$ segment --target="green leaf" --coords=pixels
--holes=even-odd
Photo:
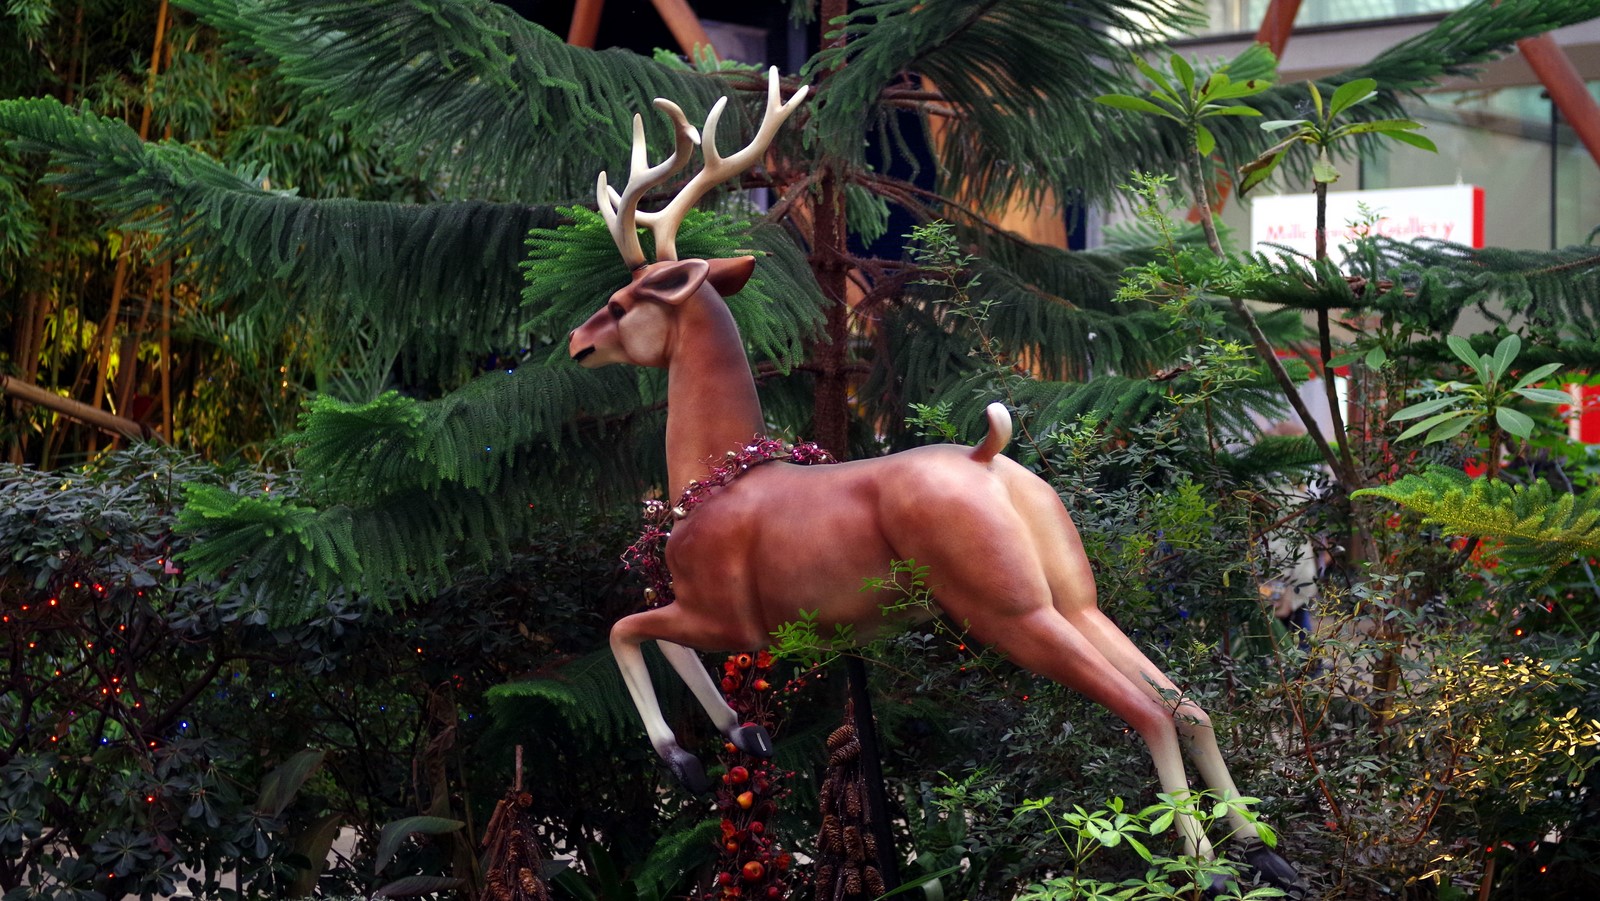
[[[1561,368],[1561,363],[1546,363],[1527,373],[1516,383],[1515,388],[1521,388],[1546,379]]]
[[[1179,54],[1174,53],[1169,60],[1173,71],[1183,86],[1187,95],[1192,97],[1195,92],[1195,74],[1191,64]]]
[[[444,834],[461,829],[465,824],[461,821],[435,816],[414,816],[386,823],[382,828],[375,854],[375,863],[374,872],[381,872],[391,860],[405,839],[415,832],[432,835]]]
[[[1172,810],[1167,810],[1158,816],[1149,826],[1149,831],[1151,835],[1161,835],[1169,828],[1174,818],[1174,814]]]
[[[1329,102],[1327,117],[1332,120],[1345,110],[1373,96],[1377,82],[1370,78],[1360,78],[1344,83],[1336,89]]]
[[[307,749],[296,754],[267,774],[263,779],[259,798],[255,808],[256,813],[277,818],[291,802],[298,791],[325,758],[327,751]]]
[[[1509,370],[1521,348],[1521,337],[1514,333],[1507,336],[1498,343],[1493,353],[1491,361],[1491,369],[1495,382],[1500,381]]]
[[[1201,112],[1203,116],[1253,116],[1258,117],[1262,115],[1260,111],[1245,105],[1235,105],[1223,106],[1211,104]]]
[[[1421,135],[1408,132],[1388,132],[1385,136],[1428,151],[1438,153],[1437,146],[1429,139]]]
[[[1138,70],[1167,93],[1176,96],[1176,91],[1173,85],[1161,71],[1157,69],[1140,56],[1134,55],[1133,60]]]
[[[1496,407],[1496,420],[1500,427],[1507,432],[1526,441],[1530,436],[1534,425],[1533,419],[1522,412],[1509,407]]]
[[[1315,182],[1327,184],[1338,180],[1340,173],[1328,154],[1327,149],[1323,148],[1312,168],[1312,175]]]
[[[1256,826],[1259,838],[1270,848],[1275,848],[1278,843],[1278,835],[1272,827],[1265,823],[1258,820],[1253,824]]]
[[[1364,362],[1366,366],[1374,370],[1381,369],[1386,363],[1388,359],[1386,350],[1382,346],[1372,348],[1366,355]]]
[[[1429,415],[1459,403],[1465,399],[1460,396],[1446,396],[1423,401],[1406,407],[1398,411],[1390,417],[1391,423]]]
[[[1359,351],[1347,351],[1335,355],[1327,361],[1327,366],[1336,368],[1351,365],[1363,356]]]
[[[1391,119],[1352,123],[1341,127],[1335,130],[1333,137],[1337,138],[1352,134],[1359,134],[1376,132],[1385,134],[1415,130],[1423,127],[1422,123],[1411,120],[1399,119]]]
[[[1513,391],[1524,398],[1537,402],[1570,405],[1574,404],[1574,398],[1568,392],[1554,389],[1530,388],[1517,388]]]
[[[1264,155],[1240,168],[1241,180],[1238,188],[1240,195],[1244,194],[1257,185],[1269,178],[1285,155],[1284,150],[1268,155]]]
[[[1206,127],[1202,125],[1196,125],[1196,146],[1199,153],[1202,157],[1209,157],[1215,149],[1216,140],[1212,132]]]
[[[1455,335],[1449,335],[1446,339],[1447,346],[1461,361],[1474,370],[1480,382],[1488,382],[1488,372],[1482,368],[1479,356],[1466,339]]]
[[[1231,84],[1231,79],[1223,72],[1219,71],[1211,74],[1202,85],[1197,98],[1203,103],[1212,99],[1215,91],[1226,90]]]
[[[1320,121],[1324,119],[1324,107],[1322,95],[1316,84],[1308,81],[1307,84],[1316,114],[1316,118]]]
[[[1275,131],[1290,127],[1303,125],[1307,124],[1307,120],[1301,119],[1277,119],[1275,120],[1268,120],[1260,123],[1260,128],[1265,131]]]
[[[1148,100],[1128,95],[1118,94],[1108,94],[1095,97],[1095,102],[1111,107],[1173,118],[1177,118],[1172,112]]]
[[[1269,79],[1253,78],[1240,82],[1233,82],[1223,89],[1213,89],[1210,94],[1211,100],[1234,99],[1255,95],[1270,88],[1274,85]]]
[[[1427,435],[1425,442],[1430,444],[1440,442],[1456,436],[1470,426],[1477,422],[1480,417],[1474,414],[1464,416],[1441,424],[1436,427]]]
[[[1413,425],[1397,437],[1396,441],[1403,441],[1454,420],[1470,423],[1475,417],[1470,410],[1455,410],[1437,414]],[[1432,440],[1431,435],[1428,440]]]

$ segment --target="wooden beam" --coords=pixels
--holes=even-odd
[[[1290,36],[1301,4],[1301,0],[1271,0],[1259,27],[1256,37],[1256,42],[1267,44],[1275,56],[1281,59]]]
[[[85,403],[58,395],[50,391],[9,376],[0,375],[0,395],[5,395],[49,409],[67,417],[95,427],[107,432],[139,440],[154,440],[165,443],[161,437],[144,424],[115,415]]]
[[[1547,91],[1553,103],[1561,115],[1574,130],[1596,164],[1600,166],[1600,106],[1588,89],[1581,75],[1550,33],[1518,41],[1517,47]]]
[[[716,51],[700,20],[686,0],[652,0],[653,5],[684,53],[693,61],[700,46],[706,47],[715,55]]]
[[[567,43],[574,46],[594,49],[605,0],[577,0],[572,17],[567,38]]]

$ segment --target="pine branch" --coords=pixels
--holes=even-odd
[[[359,504],[399,490],[433,490],[449,484],[483,492],[498,492],[509,481],[527,481],[515,471],[532,454],[552,460],[541,468],[550,469],[563,456],[582,455],[599,436],[580,438],[575,422],[582,416],[608,418],[618,422],[650,400],[637,373],[620,368],[585,370],[570,363],[562,346],[509,371],[493,370],[438,400],[422,401],[388,392],[366,403],[346,403],[326,396],[315,398],[301,417],[300,428],[290,439],[300,446],[295,460],[338,497]]]
[[[50,177],[72,196],[91,201],[126,227],[160,234],[168,254],[184,254],[195,282],[213,288],[212,304],[229,297],[234,318],[293,316],[296,310],[311,311],[310,318],[399,357],[402,376],[408,380],[453,383],[466,376],[477,356],[494,350],[513,351],[528,345],[517,268],[528,229],[557,224],[555,208],[475,202],[417,205],[336,199],[314,200],[264,188],[262,171],[232,171],[190,148],[170,143],[143,143],[123,122],[42,99],[0,101],[0,130],[18,135],[26,149],[50,152],[61,170]]]
[[[1545,251],[1475,248],[1441,241],[1404,242],[1376,236],[1354,246],[1350,269],[1360,280],[1348,280],[1330,263],[1317,264],[1289,253],[1257,255],[1265,275],[1248,285],[1250,296],[1258,300],[1300,310],[1329,309],[1378,312],[1425,332],[1448,333],[1464,310],[1474,307],[1491,321],[1509,325],[1511,317],[1521,317],[1521,328],[1538,347],[1527,359],[1535,363],[1555,361],[1586,367],[1600,364],[1600,250],[1588,245]],[[1425,354],[1432,345],[1415,348]],[[1440,359],[1450,359],[1441,349]]]
[[[178,518],[178,531],[194,536],[193,544],[176,558],[194,575],[224,581],[225,590],[247,591],[264,623],[284,624],[302,621],[339,592],[359,593],[384,610],[401,601],[419,599],[450,585],[464,565],[488,565],[509,558],[514,541],[527,533],[540,501],[551,497],[552,489],[539,477],[505,484],[494,494],[446,487],[431,491],[395,491],[362,508],[333,502],[321,507],[304,498],[294,481],[282,478],[274,491],[239,492],[208,485],[186,485],[186,503]]]
[[[1554,564],[1600,553],[1600,495],[1559,492],[1542,478],[1524,486],[1483,478],[1474,479],[1457,470],[1433,466],[1420,473],[1410,474],[1392,484],[1360,491],[1355,494],[1382,497],[1421,514],[1425,522],[1439,524],[1447,534],[1496,538],[1505,543],[1506,549],[1534,563]]]
[[[841,26],[849,38],[841,51],[820,53],[806,68],[807,76],[836,69],[819,90],[815,120],[827,153],[866,167],[859,135],[878,128],[894,142],[896,103],[886,99],[885,88],[920,87],[919,76],[931,80],[940,93],[942,107],[953,108],[941,161],[941,177],[956,180],[940,188],[946,194],[962,187],[968,199],[985,202],[1017,192],[1036,198],[1046,186],[1070,186],[1076,179],[1062,155],[1089,154],[1104,132],[1105,118],[1089,97],[1128,86],[1127,74],[1118,68],[1127,51],[1110,33],[1154,38],[1150,22],[1193,22],[1190,5],[1172,0],[1138,0],[1132,3],[1097,0],[1065,6],[1046,0],[990,0],[930,4],[909,0],[877,0],[859,5]]]
[[[327,97],[360,139],[395,142],[401,154],[416,154],[425,175],[446,174],[451,197],[567,201],[592,194],[596,165],[621,168],[629,153],[631,119],[656,97],[672,97],[696,122],[720,95],[732,92],[735,80],[665,66],[649,58],[621,50],[596,51],[570,46],[559,37],[489,0],[376,0],[359,3],[335,0],[182,0],[181,4],[230,37],[230,46],[246,59],[270,61],[279,78],[308,96]],[[733,102],[722,124],[728,145],[751,123],[742,103]],[[653,138],[665,142],[667,130],[650,121]]]
[[[542,728],[562,728],[585,748],[595,751],[635,741],[634,734],[639,729],[638,717],[614,659],[607,649],[570,661],[552,675],[505,683],[485,692],[495,721],[502,724],[540,723]],[[682,684],[655,652],[645,655],[656,685]],[[664,693],[668,717],[683,710],[683,691]]]

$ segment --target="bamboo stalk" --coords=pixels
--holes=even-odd
[[[139,440],[161,439],[145,426],[132,420],[112,414],[91,405],[59,395],[33,384],[8,376],[0,375],[0,394],[40,406],[109,433]]]
[[[92,406],[99,409],[104,401],[106,384],[117,321],[127,282],[129,261],[132,253],[125,235],[114,274],[110,305],[101,333],[97,335],[95,347],[98,357],[95,380],[92,389]],[[157,11],[156,26],[145,91],[145,98],[138,131],[141,141],[147,140],[152,113],[154,86],[159,73],[168,15],[168,0],[161,0]],[[88,446],[91,455],[95,452],[97,444],[96,436],[91,435]]]

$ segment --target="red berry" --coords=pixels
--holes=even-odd
[[[726,778],[734,784],[741,784],[750,780],[750,772],[745,766],[734,766],[729,771]]]

